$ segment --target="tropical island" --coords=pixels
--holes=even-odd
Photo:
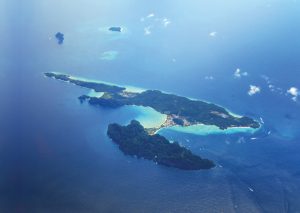
[[[64,34],[60,32],[58,32],[55,34],[55,38],[56,38],[59,45],[62,45],[64,41]]]
[[[109,31],[116,32],[121,32],[122,30],[122,28],[120,27],[111,27],[110,26]]]
[[[92,105],[110,108],[119,108],[127,105],[136,106],[149,107],[166,116],[165,121],[158,127],[149,128],[145,129],[139,122],[134,120],[127,126],[121,126],[118,124],[109,124],[107,134],[118,145],[120,150],[125,154],[154,161],[158,164],[185,170],[211,169],[216,165],[208,159],[203,159],[185,148],[180,146],[177,142],[172,143],[162,136],[158,134],[159,129],[177,126],[186,127],[197,125],[213,125],[222,130],[239,127],[258,129],[261,125],[251,118],[244,116],[236,116],[229,112],[224,108],[214,104],[188,98],[155,90],[138,90],[101,81],[93,81],[64,74],[55,72],[44,73],[46,77],[52,78],[77,85],[86,88],[91,89],[100,95],[95,96],[91,95],[83,95],[78,98],[82,102],[87,102]]]
[[[200,124],[207,125],[213,125],[223,130],[235,127],[243,127],[256,129],[260,127],[260,123],[253,119],[245,116],[237,116],[233,115],[224,108],[214,104],[198,100],[194,100],[184,97],[155,90],[132,91],[128,90],[124,87],[101,82],[90,81],[81,79],[65,74],[50,72],[52,73],[45,73],[46,76],[67,82],[83,87],[95,90],[94,91],[104,93],[99,97],[93,97],[85,95],[79,97],[80,101],[87,101],[92,105],[96,105],[111,108],[118,108],[127,105],[133,105],[137,106],[150,107],[156,111],[167,116],[167,118],[163,124],[159,127],[152,128],[147,130],[150,134],[154,134],[158,131],[163,128],[175,126],[182,126],[186,127]]]
[[[189,150],[185,148],[180,146],[177,142],[172,143],[162,136],[158,134],[150,135],[138,121],[132,120],[130,124],[126,126],[122,126],[118,124],[110,124],[108,127],[107,135],[118,145],[120,150],[126,155],[135,156],[138,158],[142,158],[154,161],[155,163],[170,167],[173,167],[184,170],[191,170],[210,169],[216,166],[212,161],[207,159],[203,159],[199,156],[195,155]]]

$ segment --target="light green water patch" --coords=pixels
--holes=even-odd
[[[94,97],[99,98],[104,95],[104,92],[96,92],[93,88],[88,94],[89,97]]]
[[[159,127],[164,123],[167,118],[167,115],[163,114],[160,113],[153,109],[154,108],[148,107],[136,106],[132,106],[134,110],[135,111],[137,112],[137,116],[134,119],[138,121],[146,128],[150,128]]]
[[[206,125],[201,124],[197,125],[194,125],[186,127],[180,126],[175,126],[161,129],[159,132],[163,131],[164,129],[169,130],[197,135],[199,135],[203,136],[217,134],[233,134],[242,133],[253,134],[259,130],[260,129],[256,129],[248,127],[234,127],[223,130],[218,127],[214,125]]]
[[[118,57],[119,53],[118,51],[105,51],[107,52],[103,52],[100,58],[101,60],[105,60],[110,61],[114,60]]]

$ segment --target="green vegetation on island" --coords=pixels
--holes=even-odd
[[[45,73],[46,76],[65,81],[70,82],[83,87],[93,89],[97,92],[104,92],[103,96],[99,97],[90,97],[86,95],[79,97],[80,101],[88,100],[91,105],[99,105],[105,107],[115,108],[127,105],[135,105],[139,106],[150,107],[163,114],[167,115],[167,118],[164,124],[160,127],[156,129],[152,129],[153,133],[160,129],[160,128],[178,125],[183,126],[188,126],[200,124],[209,125],[215,125],[221,129],[225,129],[233,127],[240,127],[259,128],[260,124],[251,118],[245,116],[243,117],[236,117],[229,113],[226,109],[214,104],[198,100],[192,100],[188,98],[172,94],[168,94],[157,90],[148,90],[141,92],[131,92],[126,90],[126,88],[108,84],[89,81],[79,80],[69,75],[54,73]]]
[[[110,26],[109,31],[116,32],[122,32],[122,28],[120,27],[111,27]]]
[[[110,124],[108,128],[107,134],[119,147],[122,152],[128,155],[135,156],[139,158],[144,158],[166,166],[187,170],[209,169],[215,166],[213,162],[193,154],[187,149],[181,146],[177,143],[171,143],[164,137],[156,133],[160,129],[165,127],[180,126],[189,126],[201,124],[208,125],[214,125],[221,129],[225,129],[233,127],[238,127],[259,128],[260,124],[256,121],[248,117],[240,117],[230,114],[226,109],[214,104],[166,93],[156,90],[130,91],[123,87],[101,82],[94,81],[90,81],[63,74],[51,72],[52,73],[45,73],[45,76],[59,80],[72,83],[79,86],[91,89],[102,94],[100,97],[94,97],[87,95],[83,95],[78,98],[82,102],[87,101],[92,105],[97,105],[110,108],[118,108],[127,105],[133,105],[146,107],[150,107],[158,112],[165,114],[167,118],[163,124],[159,127],[145,129],[139,122],[134,120],[127,126],[121,126],[117,124]]]
[[[109,124],[107,132],[108,136],[118,145],[120,150],[126,155],[135,156],[146,159],[151,160],[159,164],[180,169],[187,170],[212,169],[215,165],[211,160],[205,159],[193,154],[192,152],[185,148],[180,146],[177,142],[171,143],[164,137],[158,134],[150,135],[145,130],[143,126],[137,121],[133,120],[128,126],[123,126],[116,124]]]

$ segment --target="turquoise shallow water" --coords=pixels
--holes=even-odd
[[[112,51],[106,51],[101,54],[100,59],[102,60],[106,60],[111,61],[117,59],[117,58],[119,54],[119,52],[117,51],[110,50]]]
[[[204,136],[214,134],[236,134],[241,133],[254,134],[259,129],[256,129],[244,127],[229,128],[225,130],[223,130],[213,125],[194,125],[192,126],[184,127],[180,126],[176,126],[167,128],[169,130],[192,134]],[[162,132],[164,131],[163,129],[158,132]]]
[[[95,90],[91,90],[87,95],[91,97],[95,97],[100,98],[102,96],[103,96],[104,93],[102,92],[96,92]]]
[[[165,121],[167,117],[166,115],[160,113],[149,107],[134,106],[130,106],[137,112],[137,116],[133,119],[135,119],[138,121],[146,128],[160,127]]]

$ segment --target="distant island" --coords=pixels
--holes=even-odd
[[[60,32],[58,32],[55,34],[55,38],[56,38],[59,45],[63,44],[64,40],[64,34]]]
[[[92,105],[98,105],[103,107],[116,108],[128,105],[132,105],[150,107],[163,114],[167,115],[167,120],[159,127],[146,130],[153,134],[162,128],[174,126],[190,126],[199,124],[210,125],[214,125],[223,130],[228,128],[237,127],[247,127],[256,129],[260,127],[259,123],[251,118],[245,116],[241,117],[235,116],[229,113],[226,109],[214,104],[198,100],[194,100],[184,97],[172,94],[164,93],[158,90],[146,90],[141,92],[129,91],[124,87],[103,83],[84,80],[79,80],[74,77],[65,74],[50,72],[52,73],[45,73],[45,76],[72,83],[76,85],[92,89],[98,92],[103,92],[102,97],[92,97],[85,95],[78,98],[82,101],[87,101]]]
[[[122,30],[122,28],[120,27],[111,27],[110,26],[109,31],[117,32],[121,32]]]
[[[128,126],[121,126],[117,124],[109,124],[107,132],[108,136],[118,145],[120,150],[126,155],[135,156],[146,159],[151,160],[159,164],[170,167],[174,167],[179,169],[188,170],[212,169],[216,165],[211,161],[207,159],[203,159],[196,155],[192,154],[192,152],[183,147],[180,146],[177,142],[171,143],[164,137],[158,134],[150,135],[145,130],[143,126],[137,121],[133,120]]]

